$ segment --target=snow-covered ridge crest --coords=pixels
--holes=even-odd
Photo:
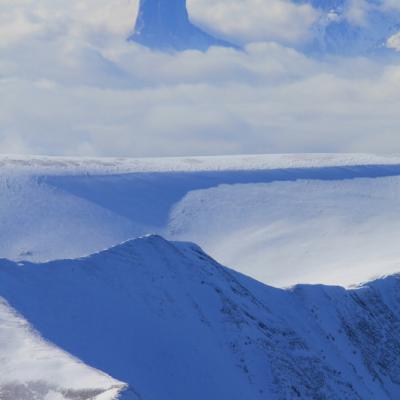
[[[396,399],[400,389],[399,363],[400,355],[400,275],[394,275],[351,289],[318,285],[299,285],[286,290],[266,286],[220,265],[194,244],[167,241],[159,236],[146,236],[81,259],[56,261],[44,264],[18,263],[0,260],[0,294],[46,338],[88,364],[130,385],[122,398],[162,400],[166,398],[200,400],[206,398],[241,400],[245,398],[258,399],[326,398],[331,399]]]
[[[30,175],[52,174],[56,175],[69,174],[106,174],[129,173],[164,172],[186,172],[260,170],[283,168],[311,168],[341,166],[379,165],[400,165],[400,155],[396,154],[381,155],[369,154],[335,154],[329,153],[316,154],[272,154],[250,155],[220,156],[167,157],[163,158],[105,158],[41,156],[0,155],[0,170],[2,174],[9,174],[22,173]]]

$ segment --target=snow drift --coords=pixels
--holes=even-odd
[[[18,263],[0,260],[0,296],[25,317],[44,337],[90,365],[130,385],[122,398],[151,400],[180,399],[272,399],[315,398],[338,399],[397,399],[400,388],[400,276],[390,276],[348,291],[340,287],[314,286],[298,286],[286,291],[269,287],[221,266],[193,244],[169,242],[156,235],[134,240],[82,259],[56,261],[44,264]],[[4,364],[0,364],[0,375],[4,374]]]

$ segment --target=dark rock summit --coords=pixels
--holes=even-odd
[[[151,48],[163,50],[174,50],[181,51],[189,49],[207,50],[210,46],[216,46],[235,47],[228,42],[216,38],[205,32],[194,25],[190,21],[185,0],[140,0],[139,10],[134,33],[129,39]]]

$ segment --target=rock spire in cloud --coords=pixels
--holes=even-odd
[[[235,47],[224,40],[218,39],[205,32],[194,25],[190,21],[185,0],[140,0],[139,6],[139,10],[134,33],[129,39],[151,48],[165,50],[175,50],[180,51],[190,49],[206,50],[212,46],[218,46]]]

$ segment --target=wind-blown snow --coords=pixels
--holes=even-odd
[[[83,259],[58,261],[46,264],[14,263],[0,260],[0,294],[45,337],[85,362],[130,385],[122,398],[154,400],[175,399],[223,399],[238,400],[312,398],[341,399],[397,399],[399,391],[400,329],[399,276],[389,277],[352,290],[337,287],[299,286],[287,291],[265,286],[219,265],[194,245],[168,242],[160,237],[151,236],[135,240]]]

